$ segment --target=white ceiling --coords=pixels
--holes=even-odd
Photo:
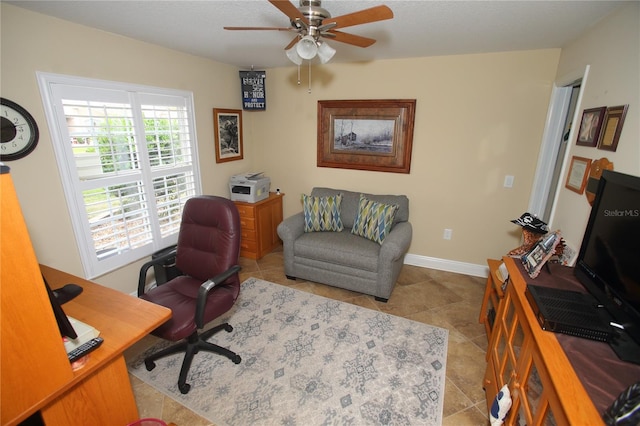
[[[366,49],[337,42],[328,42],[338,51],[331,63],[416,57],[478,53],[563,47],[626,1],[578,1],[474,0],[470,1],[400,0],[323,0],[322,5],[333,17],[383,4],[389,6],[394,14],[394,19],[346,28],[342,31],[377,39],[376,43]],[[4,1],[13,5],[66,20],[237,66],[242,69],[262,69],[294,65],[285,57],[284,48],[296,34],[284,31],[225,31],[222,26],[260,26],[289,27],[289,19],[266,0],[239,0],[107,1],[95,0],[73,1]],[[292,0],[297,7],[298,0]]]

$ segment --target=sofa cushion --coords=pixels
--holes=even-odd
[[[376,272],[378,268],[380,245],[372,241],[353,234],[347,229],[340,232],[326,232],[304,233],[294,241],[294,253],[297,262],[305,262],[301,259],[313,259],[314,261],[325,262],[328,269],[333,265],[347,266],[356,270],[364,270],[372,272]]]
[[[369,199],[363,195],[360,196],[358,212],[351,231],[354,234],[363,237],[381,244],[390,231],[393,223],[394,218],[399,206],[374,201]]]
[[[332,196],[320,197],[310,196],[303,194],[302,196],[304,217],[304,232],[331,231],[341,231],[344,229],[340,214],[340,207],[343,195],[339,194]]]

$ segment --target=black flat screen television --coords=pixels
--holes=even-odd
[[[610,344],[618,357],[626,361],[640,363],[640,178],[617,172],[605,170],[601,176],[577,260],[575,272],[578,279],[612,317],[611,323],[617,334]]]

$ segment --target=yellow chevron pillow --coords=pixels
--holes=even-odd
[[[361,193],[359,201],[358,212],[352,229],[352,233],[382,244],[383,241],[390,232],[396,213],[398,209],[398,205],[390,205],[370,200]]]
[[[340,214],[340,207],[342,200],[342,193],[334,196],[316,197],[303,194],[302,196],[304,217],[304,232],[331,231],[341,231],[344,229]]]

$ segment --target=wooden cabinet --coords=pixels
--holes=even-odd
[[[240,215],[241,227],[241,249],[240,256],[253,259],[259,259],[271,251],[281,243],[277,233],[277,226],[283,219],[283,209],[282,200],[283,194],[270,193],[268,198],[257,203],[235,202]]]
[[[488,410],[500,388],[507,383],[512,397],[512,408],[505,421],[505,425],[587,425],[603,424],[601,417],[574,370],[555,334],[542,330],[525,296],[526,282],[512,258],[504,257],[504,261],[507,266],[509,277],[503,298],[499,300],[496,316],[490,336],[484,385]],[[494,269],[500,262],[491,262]]]
[[[486,260],[489,266],[489,272],[479,318],[479,322],[485,326],[485,329],[488,340],[490,341],[491,333],[495,319],[500,300],[504,297],[503,284],[503,280],[500,279],[497,273],[499,265],[501,264],[501,260],[490,259]]]

